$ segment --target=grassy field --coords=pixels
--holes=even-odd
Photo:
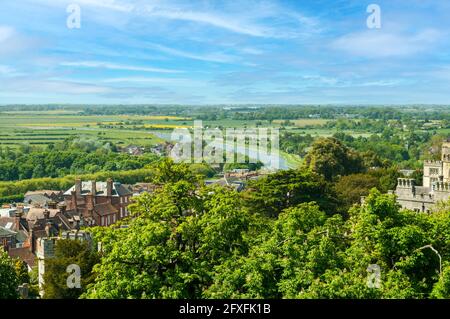
[[[111,129],[87,128],[77,127],[79,128],[72,127],[65,129],[57,128],[35,129],[27,128],[15,129],[11,127],[1,127],[0,142],[0,146],[7,146],[12,148],[16,148],[23,144],[28,144],[34,146],[44,146],[64,141],[67,137],[82,138],[94,138],[103,141],[111,141],[118,145],[126,146],[131,144],[146,145],[154,145],[163,141],[149,132],[141,131],[134,131]]]
[[[126,146],[132,144],[147,146],[157,144],[168,138],[174,128],[193,128],[194,122],[193,118],[159,115],[104,115],[100,116],[92,115],[80,115],[73,111],[57,110],[58,111],[21,111],[3,112],[0,116],[0,146],[14,148],[24,144],[35,146],[44,146],[64,141],[67,137],[78,138],[93,138],[103,141],[109,141],[120,146]],[[284,119],[271,121],[263,120],[238,120],[226,119],[224,120],[206,120],[201,122],[204,128],[254,128],[258,127],[271,128],[278,128],[283,127],[288,131],[315,136],[332,136],[337,130],[322,128],[329,120],[320,119],[303,119],[289,120],[289,125],[284,127]],[[289,167],[296,167],[301,164],[302,160],[299,156],[282,153]],[[346,131],[346,133],[356,136],[368,136],[369,134]]]
[[[331,120],[325,119],[299,119],[295,120],[289,120],[289,122],[293,123],[295,127],[304,128],[310,126],[316,126],[323,125],[330,121]],[[282,124],[285,120],[275,120],[274,123],[278,124]]]

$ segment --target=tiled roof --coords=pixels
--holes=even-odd
[[[15,236],[16,234],[16,232],[9,230],[3,227],[0,227],[0,236],[2,237],[11,236]]]
[[[101,216],[109,215],[118,212],[117,208],[112,205],[109,203],[104,203],[102,204],[98,204],[94,206],[94,208],[95,212]]]
[[[27,221],[28,220],[32,220],[43,219],[44,217],[44,211],[47,210],[50,212],[50,217],[54,217],[58,212],[60,210],[56,209],[51,209],[41,208],[31,207],[26,216]]]
[[[40,204],[43,205],[52,201],[52,199],[44,195],[40,194],[31,194],[29,195],[25,195],[24,200],[25,204],[26,203]]]
[[[29,191],[25,193],[25,196],[38,195],[46,195],[57,194],[57,195],[61,193],[61,191],[53,190],[38,190],[36,191]]]
[[[25,262],[26,263],[31,267],[35,266],[35,261],[36,257],[30,250],[29,248],[10,248],[8,252],[9,256],[12,258],[18,258]]]

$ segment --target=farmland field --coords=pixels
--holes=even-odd
[[[42,147],[64,141],[68,138],[78,138],[95,139],[121,146],[131,145],[152,146],[170,138],[170,134],[174,128],[192,128],[194,124],[194,119],[185,116],[161,115],[88,115],[78,114],[76,110],[51,110],[47,111],[9,111],[1,113],[0,122],[0,146],[4,147],[15,148],[25,144],[35,147]],[[331,120],[325,119],[296,119],[287,121],[283,119],[270,121],[266,120],[239,120],[231,119],[203,120],[201,125],[205,128],[248,128],[265,127],[280,128],[289,132],[304,134],[309,134],[314,137],[326,137],[334,134],[336,129],[325,128],[324,125]],[[281,152],[287,167],[298,167],[303,159],[297,155]],[[343,131],[354,136],[367,136],[371,134],[347,130]]]

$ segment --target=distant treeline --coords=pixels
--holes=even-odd
[[[199,106],[190,105],[9,105],[0,107],[0,112],[13,111],[47,111],[62,110],[75,111],[82,115],[117,115],[121,114],[152,115],[163,115],[190,116],[198,119],[209,120],[227,119],[242,120],[265,120],[311,118],[334,119],[341,117],[389,120],[394,119],[399,120],[410,119],[433,120],[450,120],[450,106],[444,105],[410,105],[388,106],[361,106],[307,105],[206,105]]]
[[[83,180],[90,180],[105,181],[109,178],[125,184],[132,184],[149,180],[153,173],[153,169],[139,169],[137,170],[110,172],[101,172],[93,174],[75,175],[68,175],[64,177],[56,178],[39,178],[20,181],[4,182],[0,182],[0,202],[11,202],[11,200],[18,200],[23,199],[23,196],[26,192],[44,189],[61,190],[65,190],[71,187],[74,183],[77,176]]]

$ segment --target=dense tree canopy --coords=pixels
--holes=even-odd
[[[45,260],[44,289],[44,298],[49,299],[57,299],[78,298],[86,289],[86,288],[93,280],[92,268],[98,261],[98,257],[96,251],[96,247],[92,247],[88,241],[62,239],[57,241],[55,249],[55,257]],[[68,287],[67,280],[69,274],[67,270],[70,265],[75,265],[79,266],[81,271],[80,275],[80,288],[74,287]]]
[[[325,177],[325,179],[331,181],[337,176],[342,175],[347,175],[351,173],[358,173],[364,171],[363,161],[358,153],[355,152],[343,144],[340,140],[333,138],[318,138],[312,145],[311,149],[307,154],[305,158],[305,163],[307,167]]]
[[[0,249],[0,299],[14,299],[18,298],[17,288],[19,284],[19,278],[16,271],[15,263],[1,247]]]
[[[363,204],[352,207],[347,214],[334,213],[319,200],[332,195],[332,191],[326,191],[327,184],[319,175],[301,170],[280,172],[258,181],[246,192],[239,193],[227,188],[201,186],[201,180],[185,180],[176,175],[155,193],[140,196],[130,209],[133,214],[131,219],[123,222],[127,227],[96,228],[93,233],[96,240],[102,243],[101,261],[93,268],[96,278],[83,295],[84,298],[441,298],[449,296],[448,263],[450,259],[450,217],[446,208],[431,215],[401,210],[393,195],[385,195],[374,189],[370,191]],[[379,269],[379,285],[369,285],[374,269]],[[183,165],[171,170],[183,172]],[[292,191],[292,196],[280,196]],[[442,266],[437,255],[442,256]]]

